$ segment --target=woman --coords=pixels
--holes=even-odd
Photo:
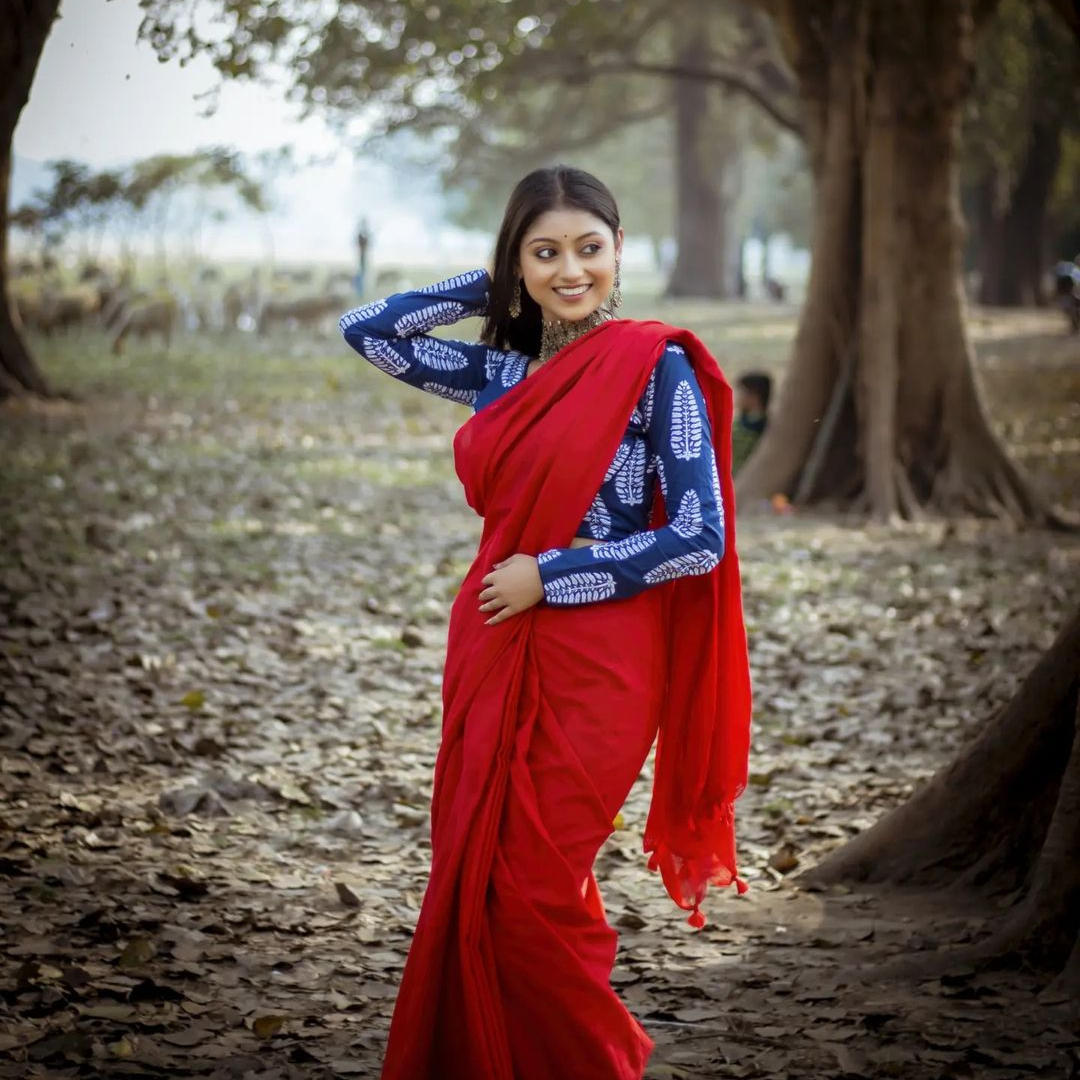
[[[455,463],[470,504],[485,518],[478,554],[452,607],[443,693],[444,718],[432,803],[432,871],[393,1017],[383,1080],[548,1080],[556,1076],[640,1080],[653,1043],[610,989],[617,936],[607,923],[591,866],[659,731],[655,779],[644,843],[670,894],[700,927],[706,886],[737,884],[732,804],[745,785],[749,739],[750,690],[734,533],[730,469],[731,391],[715,361],[694,334],[660,323],[615,319],[623,234],[614,200],[604,184],[581,170],[559,167],[534,171],[514,188],[498,236],[492,274],[479,270],[361,307],[340,320],[347,341],[382,371],[424,390],[474,407],[474,415],[454,437]],[[470,315],[485,316],[481,343],[440,340],[427,331]]]

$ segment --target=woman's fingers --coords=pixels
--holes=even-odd
[[[502,622],[518,612],[508,605],[494,616],[485,621],[485,625],[494,625]]]
[[[479,606],[479,610],[484,611],[497,610],[506,606],[509,603],[504,599],[496,597]]]

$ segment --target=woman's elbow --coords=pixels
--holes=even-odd
[[[726,546],[725,542],[724,523],[719,514],[715,512],[706,516],[700,538],[703,547],[717,556],[718,561],[723,558]]]

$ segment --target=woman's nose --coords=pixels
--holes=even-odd
[[[572,253],[565,253],[561,259],[559,268],[560,276],[565,279],[572,282],[579,279],[581,272],[581,264],[577,257]]]

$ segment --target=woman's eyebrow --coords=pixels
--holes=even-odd
[[[528,241],[529,244],[540,242],[553,243],[557,243],[558,241],[552,238],[544,237],[536,237]],[[598,230],[592,230],[577,237],[574,242],[578,242],[590,236],[601,235]]]

